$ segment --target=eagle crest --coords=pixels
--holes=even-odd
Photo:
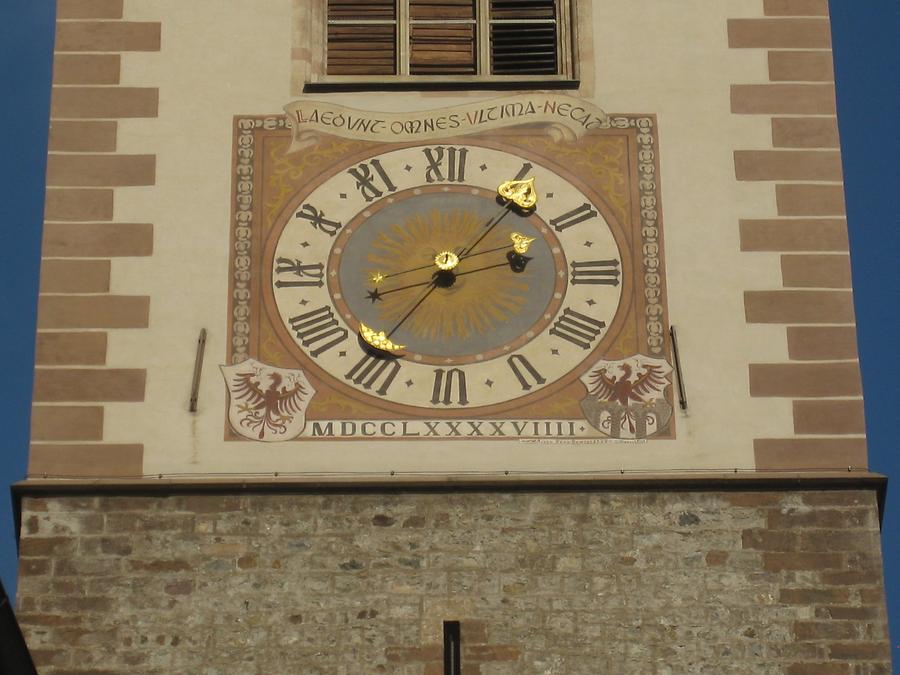
[[[277,369],[251,360],[234,367],[222,368],[230,394],[229,419],[234,430],[243,436],[257,440],[287,440],[299,434],[305,426],[305,410],[315,391],[300,370]]]
[[[620,361],[598,361],[581,379],[588,391],[588,396],[581,402],[587,421],[600,431],[614,438],[641,438],[655,434],[667,423],[671,413],[671,407],[665,397],[665,390],[670,383],[671,366],[664,360],[637,355]]]

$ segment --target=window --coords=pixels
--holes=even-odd
[[[568,0],[327,0],[327,37],[325,59],[326,79],[334,81],[384,80],[389,77],[410,81],[547,80],[571,78],[569,39]]]

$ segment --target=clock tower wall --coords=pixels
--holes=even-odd
[[[201,653],[204,665],[282,671],[285,659],[337,673],[371,661],[387,672],[441,672],[443,621],[461,621],[463,656],[487,672],[581,672],[599,659],[614,673],[626,663],[723,664],[727,651],[765,668],[813,672],[828,661],[886,661],[877,500],[884,479],[868,473],[826,1],[822,0],[555,2],[558,74],[505,79],[483,73],[425,81],[410,75],[350,77],[328,74],[328,37],[346,29],[322,1],[276,0],[265,3],[59,0],[29,470],[16,492],[23,511],[19,617],[33,651],[51,673],[95,660],[95,667],[191,671]],[[398,69],[418,58],[403,39],[417,25],[400,22],[395,41]],[[197,625],[189,638],[169,626]],[[478,63],[494,57],[483,42]]]

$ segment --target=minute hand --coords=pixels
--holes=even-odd
[[[471,255],[471,251],[482,241],[505,216],[509,211],[511,206],[515,205],[526,211],[533,209],[537,202],[537,194],[534,187],[534,177],[524,180],[518,179],[504,182],[497,188],[498,195],[505,200],[501,210],[485,223],[484,229],[475,239],[472,243],[462,248],[458,254],[460,260]]]

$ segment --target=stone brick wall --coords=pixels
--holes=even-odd
[[[829,674],[890,672],[876,501],[870,490],[815,490],[783,492],[414,492],[392,493],[23,497],[18,617],[41,673],[425,673],[442,674],[442,621],[461,621],[463,673],[752,673]]]

